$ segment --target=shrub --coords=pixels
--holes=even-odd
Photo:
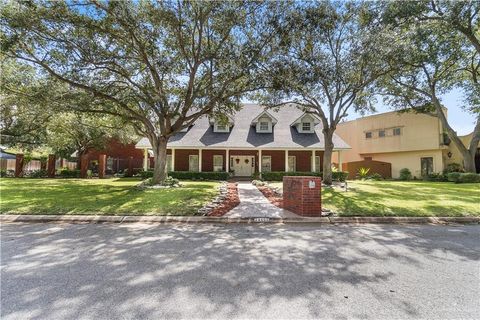
[[[176,179],[185,180],[228,180],[230,174],[226,172],[201,172],[179,171],[173,171],[168,173],[168,176]],[[144,171],[138,172],[142,179],[153,178],[153,170],[147,170],[149,171]]]
[[[63,178],[79,178],[80,176],[80,170],[71,170],[67,168],[64,168],[59,171],[59,176]]]
[[[289,172],[277,171],[273,171],[271,172],[262,172],[262,178],[263,180],[272,181],[282,181],[284,176],[322,176],[321,172]]]
[[[43,178],[48,176],[48,174],[46,170],[31,170],[33,171],[29,171],[25,172],[24,176],[26,177],[33,178]]]
[[[0,172],[0,177],[7,177],[7,170],[5,169],[1,169]]]
[[[175,187],[180,185],[179,180],[174,178],[170,176],[168,176],[165,180],[162,185],[167,186]]]
[[[480,181],[480,174],[472,173],[451,172],[447,174],[447,179],[452,182],[459,183],[479,183]]]
[[[332,172],[332,180],[337,181],[344,182],[347,178],[349,174],[349,172],[343,171],[338,171],[336,172]]]
[[[366,178],[368,180],[373,180],[378,181],[383,180],[383,178],[380,174],[376,173],[375,173],[371,175]]]
[[[446,167],[443,171],[444,175],[445,174],[453,172],[464,172],[463,169],[461,165],[457,163],[451,163],[446,166]]]
[[[448,181],[447,176],[441,173],[431,173],[423,177],[423,180],[426,181],[439,182],[443,182]]]
[[[365,180],[367,177],[370,170],[370,168],[361,167],[361,169],[360,167],[357,173],[357,178],[362,179],[360,180]]]
[[[400,170],[400,172],[399,179],[402,180],[407,181],[405,180],[410,180],[412,179],[412,175],[409,169],[408,168],[404,168]]]

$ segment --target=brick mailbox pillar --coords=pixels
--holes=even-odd
[[[16,154],[15,172],[15,177],[22,177],[23,175],[24,159],[24,155],[22,154]]]
[[[321,177],[305,176],[283,176],[283,200],[284,208],[297,214],[302,216],[317,217],[321,216]]]
[[[51,154],[48,157],[48,162],[47,169],[48,177],[50,178],[54,178],[55,176],[55,165],[56,159],[55,155]]]
[[[98,166],[98,177],[101,179],[105,177],[106,167],[106,154],[101,154],[99,155]]]

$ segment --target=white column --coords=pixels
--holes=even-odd
[[[229,149],[226,149],[226,156],[225,169],[228,174],[229,171],[230,160],[229,157]]]
[[[342,154],[340,150],[337,151],[338,157],[338,161],[339,171],[343,171],[342,164],[343,164],[342,159]]]
[[[144,154],[143,167],[144,171],[147,171],[148,169],[148,149],[146,148],[144,148]]]
[[[315,150],[312,150],[311,168],[312,173],[313,172],[316,172],[316,166],[315,168],[316,163],[315,158]]]
[[[199,172],[202,172],[202,149],[199,149]]]
[[[262,169],[262,151],[263,150],[259,149],[259,153],[258,168],[259,168],[258,170],[261,177]]]
[[[171,169],[173,171],[175,171],[175,149],[172,148],[171,151],[171,162],[172,160]]]
[[[285,150],[285,172],[287,172],[289,171],[288,168],[289,170],[288,165],[288,150]]]

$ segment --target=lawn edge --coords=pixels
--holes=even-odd
[[[276,219],[240,218],[215,217],[211,216],[145,216],[117,215],[113,216],[107,215],[14,215],[2,214],[0,217],[0,223],[12,223],[16,222],[33,223],[45,223],[49,222],[70,223],[188,223],[192,224],[205,223],[297,223],[331,224],[333,225],[342,224],[434,224],[438,225],[451,224],[480,224],[480,217],[307,217],[285,218]]]

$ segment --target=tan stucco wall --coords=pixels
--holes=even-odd
[[[463,158],[461,154],[456,146],[452,141],[449,146],[447,152],[446,150],[444,158],[445,160],[445,164],[453,163],[457,163],[463,165]],[[469,148],[470,143],[473,135],[473,133],[467,135],[459,137],[466,147]],[[452,155],[449,159],[447,155],[449,151],[453,154]]]
[[[397,178],[401,168],[408,168],[414,176],[421,177],[420,162],[420,157],[433,157],[434,163],[434,172],[439,172],[443,170],[448,147],[440,145],[442,129],[441,123],[437,118],[422,114],[387,112],[342,123],[338,125],[336,133],[353,148],[342,152],[342,158],[343,162],[357,161],[362,160],[366,157],[370,157],[374,160],[392,163],[392,177]],[[401,128],[401,135],[393,136],[393,128]],[[386,130],[386,137],[378,137],[378,130]],[[373,137],[368,139],[364,136],[367,131],[373,132]],[[334,153],[333,162],[338,161],[338,157]]]

